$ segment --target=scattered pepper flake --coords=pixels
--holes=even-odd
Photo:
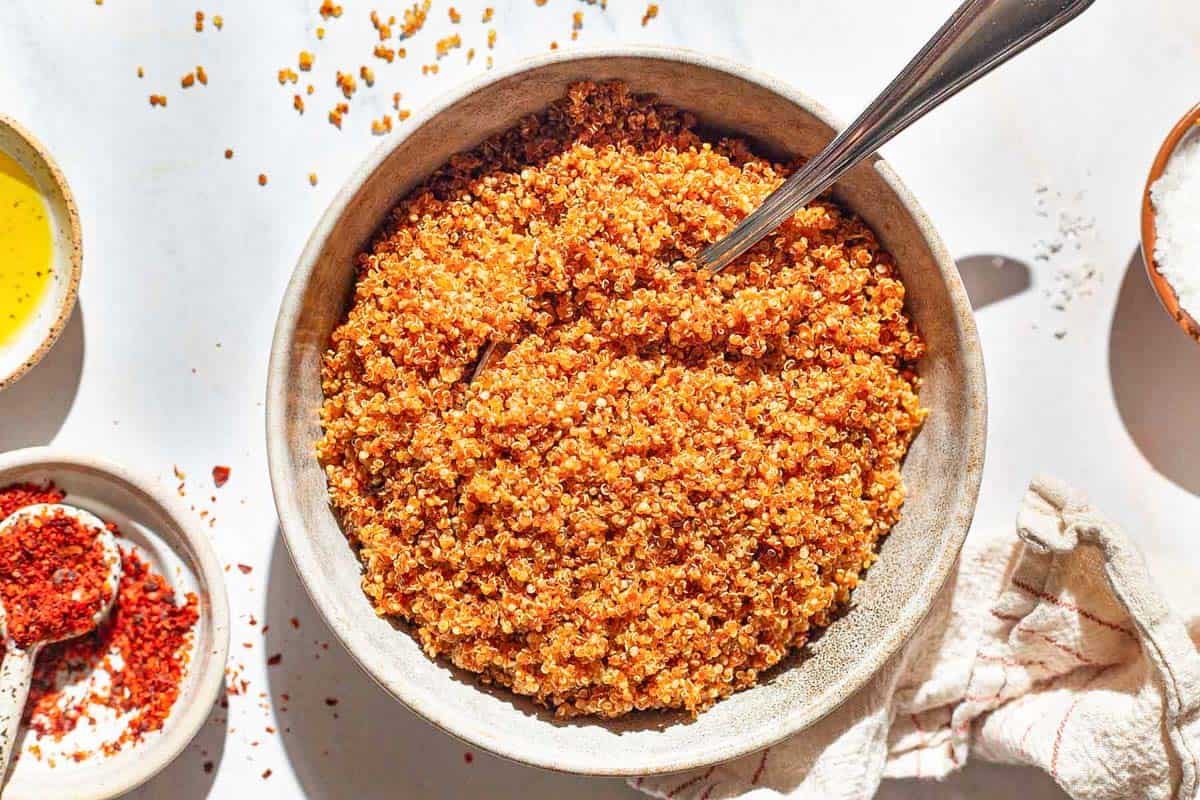
[[[242,563],[238,563],[237,566],[240,571],[244,574],[250,574],[253,570],[253,566]]]
[[[464,752],[463,758],[465,763],[470,764],[474,761],[474,754],[468,751],[469,752]]]
[[[260,186],[266,186],[268,182],[268,178],[265,173],[263,174],[259,174],[257,181]]]
[[[262,774],[262,779],[268,779],[273,773],[272,769],[268,768]]]
[[[324,700],[326,705],[330,707],[334,707],[338,705],[339,701],[337,698],[329,697]]]
[[[282,661],[282,653],[277,653],[270,656],[267,660],[268,666],[274,666],[279,665]]]
[[[298,629],[300,628],[300,622],[297,617],[290,617],[290,623],[293,628]],[[285,700],[287,699],[285,696]]]
[[[227,148],[224,153],[225,160],[232,159],[234,155],[234,151]]]
[[[205,761],[202,766],[203,770],[206,774],[210,774],[214,771],[215,765],[213,761]]]

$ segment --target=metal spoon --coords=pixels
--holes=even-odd
[[[110,569],[104,584],[109,592],[107,600],[87,623],[57,639],[36,642],[25,648],[18,645],[9,634],[4,606],[0,602],[0,625],[5,641],[5,653],[0,669],[0,765],[0,781],[6,774],[30,687],[37,655],[45,645],[77,637],[90,632],[108,615],[115,601],[122,574],[121,556],[111,532],[101,520],[86,510],[63,504],[35,504],[20,509],[0,522],[0,536],[8,534],[20,520],[30,517],[41,517],[56,511],[73,518],[86,527],[99,530],[98,538],[104,551],[104,558]]]
[[[696,265],[718,273],[832,185],[836,180],[922,116],[993,69],[1065,25],[1092,5],[1093,0],[966,0],[909,63],[857,119],[778,188],[753,212],[724,237],[699,254]],[[487,342],[469,379],[474,381],[490,361],[495,349],[495,341]]]

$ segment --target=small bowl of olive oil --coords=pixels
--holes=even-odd
[[[30,134],[7,116],[0,115],[0,391],[32,369],[51,349],[70,318],[75,305],[81,270],[82,248],[79,215],[65,178],[42,145]]]

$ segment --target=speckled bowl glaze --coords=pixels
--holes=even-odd
[[[633,775],[671,772],[719,762],[755,751],[801,731],[834,709],[865,683],[913,632],[953,567],[973,514],[983,465],[986,409],[984,371],[971,309],[953,262],[924,214],[888,166],[877,158],[854,169],[835,189],[838,199],[866,219],[896,258],[908,290],[909,308],[929,343],[920,396],[933,413],[912,446],[903,470],[909,497],[902,520],[882,544],[882,556],[853,595],[852,606],[812,644],[775,669],[756,686],[736,694],[693,719],[681,714],[644,712],[609,721],[585,718],[566,721],[505,690],[481,685],[471,675],[427,658],[409,635],[376,616],[360,588],[360,566],[328,504],[324,475],[314,456],[321,395],[319,361],[333,327],[343,318],[353,288],[355,255],[367,246],[392,206],[444,161],[560,97],[573,80],[619,80],[697,115],[704,125],[748,137],[766,154],[815,154],[834,134],[837,125],[821,106],[773,79],[697,53],[655,48],[623,48],[553,54],[517,64],[452,92],[411,120],[401,135],[375,152],[349,181],[317,225],[285,294],[275,334],[267,388],[267,428],[271,478],[285,539],[312,598],[343,643],[375,681],[421,716],[474,746],[531,765],[593,775]]]
[[[82,237],[78,211],[66,179],[42,144],[14,120],[0,113],[0,149],[20,164],[36,183],[48,210],[53,241],[51,285],[38,306],[31,321],[20,330],[15,338],[0,346],[0,391],[12,384],[36,365],[50,350],[67,324],[75,306],[82,265]]]
[[[2,792],[4,800],[106,800],[124,795],[154,776],[181,754],[206,721],[224,685],[224,673],[229,644],[230,615],[222,568],[198,519],[166,487],[110,462],[41,446],[0,454],[0,488],[15,483],[55,484],[66,493],[66,503],[82,508],[121,528],[120,546],[131,546],[179,592],[191,591],[197,594],[199,616],[187,671],[178,697],[161,731],[148,734],[145,740],[108,757],[98,752],[78,763],[60,756],[52,767],[48,756],[57,746],[48,739],[38,743],[44,755],[39,759],[24,751],[11,770]],[[79,725],[70,744],[92,752],[108,739],[102,722],[97,726]]]

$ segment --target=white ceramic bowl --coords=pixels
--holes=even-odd
[[[30,321],[10,340],[0,345],[0,390],[13,383],[36,365],[51,349],[69,320],[75,305],[82,266],[82,238],[78,212],[66,179],[44,147],[27,131],[10,118],[0,114],[0,150],[15,160],[33,178],[47,207],[53,241],[51,286],[41,299]]]
[[[528,764],[587,774],[630,775],[669,772],[719,762],[768,746],[811,725],[860,688],[915,629],[953,566],[973,513],[983,461],[985,415],[984,373],[971,310],[953,262],[926,217],[889,167],[879,159],[862,164],[839,183],[834,194],[872,226],[896,259],[908,290],[909,308],[930,349],[921,365],[923,402],[933,413],[911,449],[903,471],[909,494],[902,521],[884,541],[880,560],[854,594],[852,607],[800,655],[775,668],[760,684],[716,704],[693,720],[680,714],[642,713],[607,722],[586,718],[564,721],[507,690],[480,686],[473,677],[427,658],[409,635],[376,616],[360,588],[360,567],[328,505],[324,474],[313,453],[319,435],[320,359],[332,328],[343,319],[353,287],[355,256],[365,248],[393,205],[454,153],[465,150],[562,96],[568,84],[578,79],[618,79],[697,115],[704,125],[745,135],[767,154],[815,154],[834,134],[836,125],[821,106],[772,79],[696,53],[650,47],[551,54],[501,70],[448,95],[407,122],[403,133],[380,148],[351,178],[316,227],[286,293],[275,334],[267,390],[267,434],[272,483],[285,538],[304,583],[333,630],[370,676],[425,719],[476,746]]]
[[[49,738],[39,743],[44,755],[40,760],[27,753],[18,758],[2,793],[5,800],[105,800],[122,795],[145,782],[176,758],[205,722],[222,689],[229,642],[230,617],[222,569],[196,516],[188,511],[169,492],[113,463],[48,448],[32,448],[0,454],[0,488],[23,481],[41,484],[51,481],[67,494],[65,502],[87,510],[121,528],[120,546],[132,545],[179,592],[194,591],[199,599],[199,615],[190,662],[179,697],[161,731],[147,735],[145,741],[107,757],[98,753],[78,763],[59,757],[52,768],[47,755],[55,749]],[[84,725],[73,733],[83,750],[107,740],[108,735]]]

